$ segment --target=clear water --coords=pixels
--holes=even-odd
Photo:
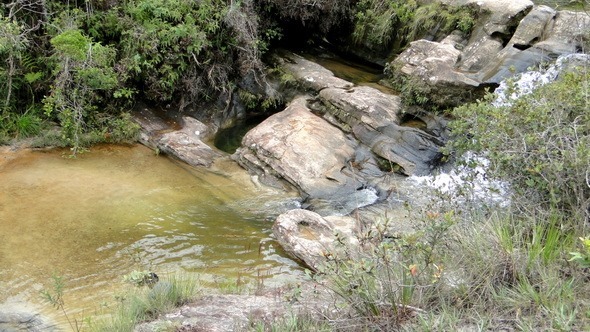
[[[286,194],[254,187],[246,173],[230,161],[217,163],[213,171],[193,168],[161,156],[142,146],[105,146],[94,148],[74,159],[65,157],[69,151],[0,151],[0,308],[15,306],[31,307],[45,315],[58,315],[55,310],[41,301],[39,291],[50,286],[50,276],[61,275],[66,282],[65,297],[66,307],[79,318],[92,315],[101,310],[102,304],[114,302],[114,297],[125,288],[122,277],[133,270],[151,270],[162,275],[179,271],[196,273],[213,287],[217,284],[239,279],[244,282],[264,280],[266,284],[281,283],[301,274],[301,268],[284,254],[270,236],[273,217],[297,202]]]

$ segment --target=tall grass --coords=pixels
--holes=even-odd
[[[113,313],[102,318],[91,324],[89,330],[95,332],[110,332],[115,331],[119,332],[132,331],[137,324],[149,320],[154,319],[159,315],[186,303],[197,296],[199,289],[199,283],[197,279],[182,275],[176,274],[163,278],[151,288],[147,287],[138,287],[121,297],[117,307]]]
[[[587,67],[578,68],[561,74],[556,82],[545,85],[510,105],[497,107],[490,104],[490,97],[455,110],[454,148],[480,152],[490,160],[486,177],[508,183],[511,189],[505,192],[508,205],[495,205],[469,199],[469,183],[453,197],[439,193],[433,195],[428,205],[412,210],[412,220],[419,226],[414,233],[398,235],[389,231],[387,220],[373,222],[361,236],[362,250],[354,251],[348,248],[332,254],[316,276],[319,285],[325,285],[338,296],[333,309],[337,314],[327,320],[333,330],[358,331],[454,331],[458,330],[557,331],[590,331],[590,241],[588,232],[590,219],[590,145],[589,96]],[[472,173],[465,178],[475,178]]]

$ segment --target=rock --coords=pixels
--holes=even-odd
[[[276,220],[273,226],[273,233],[280,244],[289,254],[303,261],[306,265],[315,270],[331,255],[335,255],[337,252],[336,246],[340,243],[348,246],[358,246],[358,241],[356,238],[356,224],[353,218],[347,217],[328,217],[324,218],[314,212],[301,209],[295,209],[280,215]]]
[[[222,156],[222,154],[214,150],[206,144],[202,142],[202,138],[208,136],[208,127],[196,119],[189,117],[183,117],[183,126],[181,130],[163,133],[157,143],[157,145],[162,152],[172,155],[189,164],[195,166],[204,166],[209,167],[215,159]]]
[[[293,53],[283,53],[282,60],[282,67],[294,76],[298,83],[306,89],[313,91],[318,91],[330,87],[339,87],[343,88],[352,87],[353,84],[335,76],[331,71],[314,62],[308,61],[301,56]]]
[[[337,77],[329,70],[318,64],[307,60],[297,54],[284,52],[282,55],[282,67],[292,74],[299,84],[301,84],[306,89],[317,92],[325,88],[332,87],[348,88],[353,86],[353,84]]]
[[[405,112],[399,96],[384,93],[374,88],[366,86],[355,86],[351,83],[339,79],[335,80],[329,76],[331,72],[324,69],[320,66],[293,54],[287,58],[297,58],[297,65],[286,68],[303,85],[308,78],[313,77],[314,86],[307,87],[319,97],[309,103],[309,107],[346,133],[352,133],[356,139],[373,150],[377,155],[400,166],[406,175],[428,173],[441,157],[437,150],[444,144],[444,139],[436,136],[435,131],[427,133],[415,128],[407,128],[400,125],[401,115]],[[431,61],[432,66],[446,62],[455,63],[460,52],[452,47],[451,43],[442,45],[437,53],[432,47],[438,48],[439,44],[419,40],[418,44],[424,45],[421,52],[423,58],[415,57],[416,62],[408,67],[409,71],[418,70],[424,63],[420,61],[430,56],[438,57],[439,62]],[[356,164],[361,164],[361,172],[377,163],[372,157],[354,158],[348,157],[349,162],[354,160]],[[350,191],[350,193],[365,198],[370,196],[368,192],[356,191]],[[360,188],[367,182],[366,177],[356,188]],[[320,201],[314,201],[313,206],[323,205]],[[445,79],[441,77],[428,77],[432,80]],[[348,201],[339,203],[348,207]],[[339,167],[349,166],[341,163]],[[314,68],[311,74],[308,68]],[[336,80],[339,84],[332,84]],[[365,165],[361,161],[368,161]],[[465,77],[467,83],[470,79]],[[312,194],[314,198],[320,197]],[[377,174],[373,169],[372,174]]]
[[[43,332],[60,331],[60,329],[54,324],[50,322],[39,314],[33,312],[21,310],[15,310],[14,307],[7,305],[0,305],[0,331],[7,332],[29,331],[30,332]]]
[[[338,196],[355,190],[363,185],[348,170],[350,161],[354,160],[356,142],[346,137],[344,133],[321,118],[310,112],[306,105],[306,97],[299,97],[291,102],[285,110],[273,115],[245,135],[242,142],[242,146],[234,153],[234,158],[244,167],[258,174],[263,182],[269,178],[284,179],[304,193],[316,197],[328,198],[334,196]]]
[[[586,12],[559,11],[551,22],[548,23],[544,33],[544,38],[533,46],[556,58],[556,56],[578,52],[583,49],[583,41],[587,40],[588,31],[590,24],[590,15]]]
[[[512,26],[531,10],[534,5],[532,1],[526,0],[440,0],[443,3],[454,6],[468,5],[473,4],[490,14],[483,25],[485,33],[490,36],[494,34],[509,34]]]
[[[429,174],[437,165],[443,154],[438,150],[445,144],[437,138],[423,131],[410,127],[405,127],[394,124],[390,124],[373,131],[362,125],[354,126],[353,131],[360,141],[370,147],[373,152],[389,161],[402,167],[400,171],[407,175],[422,175]]]
[[[321,90],[318,97],[326,104],[330,106],[328,112],[338,119],[339,123],[344,124],[343,129],[348,128],[348,132],[355,125],[362,123],[366,124],[372,128],[377,128],[392,123],[399,122],[398,114],[401,110],[401,99],[397,96],[383,93],[376,89],[365,86],[358,86],[353,88],[345,89],[332,87]]]
[[[557,12],[546,6],[533,7],[533,2],[526,0],[513,1],[503,0],[442,0],[449,5],[475,4],[485,11],[479,22],[472,32],[471,37],[466,45],[455,36],[451,36],[440,42],[432,42],[423,40],[412,42],[409,47],[390,63],[391,76],[394,81],[409,84],[415,93],[427,96],[429,100],[438,106],[447,107],[457,106],[464,102],[473,100],[480,96],[484,87],[495,86],[504,79],[539,64],[553,60],[559,55],[566,53],[572,53],[582,48],[581,42],[590,24],[590,18],[587,14],[564,11]],[[404,77],[405,81],[399,78]]]
[[[503,41],[498,38],[485,35],[475,42],[470,43],[464,50],[462,54],[460,54],[461,61],[458,62],[456,66],[460,72],[475,73],[479,71],[486,66],[496,58],[498,53],[504,48]],[[478,84],[481,82],[475,82]]]
[[[413,78],[405,84],[410,84],[421,90],[421,94],[437,104],[455,106],[472,96],[475,90],[479,87],[480,83],[469,76],[465,73],[457,70],[458,65],[462,53],[451,45],[423,40],[419,40],[414,42],[410,43],[410,47],[403,52],[392,62],[390,67],[395,69],[395,75],[400,75]]]
[[[403,112],[400,97],[385,94],[373,88],[360,86],[349,89],[331,88],[324,89],[318,94],[325,107],[323,111],[334,117],[336,121],[331,121],[344,130],[353,133],[356,139],[368,147],[379,156],[402,167],[400,171],[408,175],[417,174],[426,174],[430,172],[441,156],[438,150],[445,144],[443,139],[415,128],[400,126],[400,114]]]
[[[135,327],[134,332],[150,332],[164,330],[165,327],[175,326],[175,331],[229,332],[240,330],[247,330],[248,325],[251,320],[273,320],[277,317],[285,316],[289,311],[287,304],[278,297],[246,295],[209,295],[189,304],[185,305],[162,317],[158,321],[141,324]]]
[[[537,6],[532,9],[520,22],[514,34],[508,44],[509,45],[521,49],[529,47],[546,38],[545,33],[548,28],[548,25],[552,23],[557,13],[555,10],[547,6]]]

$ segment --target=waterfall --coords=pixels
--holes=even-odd
[[[448,171],[426,176],[412,176],[408,180],[420,185],[432,188],[444,194],[461,199],[465,194],[465,189],[469,189],[470,199],[475,200],[498,203],[502,205],[510,204],[508,198],[510,189],[507,183],[489,179],[486,174],[489,163],[485,156],[467,153],[461,157],[465,164],[476,164],[476,168],[470,168],[456,164]],[[546,67],[518,74],[501,82],[499,86],[494,93],[496,97],[492,103],[496,107],[510,106],[512,102],[525,95],[531,93],[535,89],[556,80],[564,70],[573,64],[590,63],[590,55],[584,54],[569,54],[561,56],[552,64]]]

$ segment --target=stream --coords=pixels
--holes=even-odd
[[[69,150],[21,151],[13,152],[4,147],[0,152],[0,314],[13,311],[37,312],[54,320],[58,326],[65,326],[65,320],[54,308],[42,302],[39,291],[51,288],[51,275],[62,276],[65,282],[64,301],[69,314],[79,319],[104,312],[104,306],[114,304],[115,296],[132,286],[123,282],[123,276],[134,270],[151,270],[162,276],[181,271],[199,278],[207,287],[219,288],[224,284],[248,283],[285,284],[303,275],[302,268],[285,254],[271,236],[271,228],[275,215],[298,206],[295,196],[265,188],[255,188],[246,172],[230,160],[217,162],[210,170],[191,167],[162,156],[141,145],[122,146],[102,145],[93,148],[74,159],[68,157]]]

